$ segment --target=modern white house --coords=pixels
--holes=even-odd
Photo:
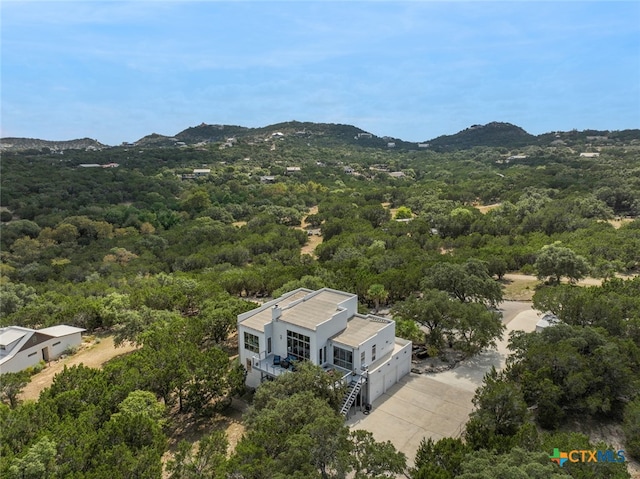
[[[81,335],[85,329],[64,325],[59,325],[38,330],[15,326],[0,328],[0,374],[4,373],[17,372],[38,364],[41,360],[46,362],[56,359],[69,347],[75,347],[80,345],[82,341]]]
[[[349,387],[343,404],[342,413],[346,415],[353,404],[369,405],[411,370],[411,342],[395,336],[395,321],[369,314],[365,315],[357,313],[358,299],[355,294],[324,288],[316,291],[300,288],[268,302],[259,307],[238,316],[239,350],[240,360],[247,370],[246,386],[256,388],[264,381],[292,371],[298,361],[308,361],[324,368],[327,374],[336,375],[336,380],[345,382]]]

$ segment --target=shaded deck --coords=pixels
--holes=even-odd
[[[282,356],[281,357],[281,365],[275,365],[274,362],[275,354],[266,355],[262,353],[258,356],[254,355],[252,358],[252,367],[261,372],[263,376],[274,378],[284,373],[293,371],[293,364],[286,368],[282,366],[282,360],[287,358]],[[321,367],[329,374],[335,374],[336,382],[343,382],[350,385],[352,375],[353,377],[356,374],[349,370],[330,364],[326,364]]]

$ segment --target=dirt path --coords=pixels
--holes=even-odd
[[[504,279],[510,281],[529,281],[540,282],[535,275],[530,275],[514,273],[508,273],[504,275]],[[584,278],[580,280],[575,284],[582,286],[600,286],[603,280],[600,278]],[[567,281],[563,279],[563,283]]]
[[[308,241],[306,245],[302,246],[301,250],[301,254],[308,254],[314,257],[315,248],[323,242],[322,236],[316,234],[308,236]],[[313,205],[310,209],[308,213],[303,217],[301,226],[297,228],[306,231],[310,226],[305,220],[307,215],[313,215],[318,213],[318,207]]]
[[[501,206],[503,204],[499,203],[494,203],[496,204],[486,205],[474,205],[474,206],[480,213],[485,214],[492,210],[497,208]]]
[[[505,300],[516,301],[531,301],[537,286],[543,282],[535,277],[537,276],[517,273],[508,273],[504,275],[502,282],[503,288],[503,295]],[[603,280],[599,278],[585,278],[576,283],[578,286],[600,286]],[[568,282],[565,278],[562,283]]]
[[[621,218],[617,219],[607,220],[608,223],[612,225],[615,229],[618,229],[627,224],[634,221],[637,218]]]
[[[70,367],[81,363],[88,367],[99,368],[106,362],[115,357],[128,352],[132,351],[137,348],[129,344],[115,349],[113,336],[105,336],[92,341],[83,343],[80,350],[75,354],[66,358],[50,362],[48,366],[39,373],[32,376],[31,381],[24,389],[20,397],[21,400],[37,400],[42,390],[51,385],[54,377],[57,373],[62,371],[65,365]]]

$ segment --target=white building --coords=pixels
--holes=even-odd
[[[15,326],[0,328],[0,373],[17,372],[38,364],[42,360],[47,362],[57,358],[69,347],[75,347],[81,344],[81,334],[85,329],[64,325],[60,325],[37,330]]]
[[[395,336],[395,322],[385,318],[357,313],[358,295],[325,288],[317,291],[300,288],[238,316],[239,348],[240,360],[248,371],[246,383],[250,387],[258,387],[261,382],[289,371],[297,361],[309,361],[324,368],[328,374],[336,374],[336,380],[344,381],[350,386],[341,412],[346,415],[354,402],[362,405],[371,403],[411,370],[411,342]]]
[[[547,311],[542,317],[536,324],[536,329],[534,330],[538,333],[549,327],[559,324],[562,322],[557,316]]]

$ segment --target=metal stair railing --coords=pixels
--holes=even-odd
[[[346,416],[351,407],[355,401],[357,395],[360,391],[365,379],[360,377],[351,383],[350,389],[346,395],[341,408],[340,413],[341,415]]]

